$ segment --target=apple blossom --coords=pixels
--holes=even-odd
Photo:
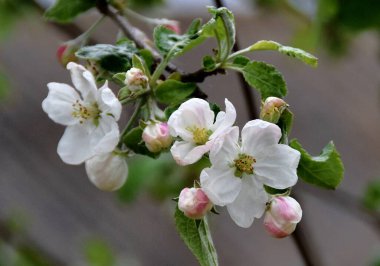
[[[129,90],[133,92],[141,89],[145,89],[147,87],[148,83],[148,79],[147,77],[141,69],[132,67],[132,68],[127,71],[126,73],[125,84],[127,85]]]
[[[113,153],[107,153],[94,156],[85,162],[85,166],[86,172],[91,182],[97,187],[102,190],[107,191],[113,191],[119,189],[125,182],[127,178],[128,174],[128,166],[124,157],[117,155]]]
[[[119,120],[121,112],[121,104],[108,86],[107,82],[98,90],[93,75],[82,66],[72,62],[67,65],[67,69],[71,71],[71,76],[75,89],[67,84],[53,82],[48,84],[49,91],[48,95],[42,103],[42,108],[54,122],[67,126],[67,127],[58,145],[57,151],[62,160],[66,163],[71,164],[79,164],[96,155],[113,151],[119,140],[119,128],[117,122]]]
[[[236,111],[232,103],[225,98],[226,112],[221,111],[217,114],[216,119],[213,111],[211,110],[208,102],[202,99],[197,98],[193,98],[181,104],[181,105],[170,117],[168,123],[172,137],[179,137],[182,139],[175,142],[171,149],[172,156],[179,165],[186,165],[194,163],[200,159],[203,155],[209,151],[214,140],[234,124],[236,117]]]
[[[65,66],[70,62],[76,62],[77,60],[77,56],[76,58],[75,53],[80,47],[80,46],[77,42],[73,41],[69,41],[60,45],[57,50],[57,57],[59,62],[64,66]]]
[[[184,188],[181,192],[179,196],[178,207],[187,217],[194,219],[200,219],[209,211],[210,211],[213,205],[201,188]]]
[[[142,139],[143,139],[148,150],[155,153],[167,148],[172,144],[173,140],[173,139],[170,134],[168,124],[165,122],[154,122],[149,124],[145,127],[142,135]]]
[[[163,25],[167,28],[171,30],[177,34],[181,34],[181,32],[180,23],[178,21],[174,20],[172,20],[162,19],[164,23]]]
[[[212,202],[217,205],[226,206],[231,217],[240,227],[249,227],[255,218],[260,218],[264,212],[268,197],[263,186],[264,184],[271,187],[279,189],[284,189],[295,185],[297,181],[297,167],[299,162],[300,156],[299,152],[286,145],[277,143],[281,137],[281,130],[277,125],[258,119],[247,122],[242,131],[241,145],[239,141],[239,128],[233,127],[223,136],[215,140],[210,152],[210,159],[212,166],[203,170],[200,177],[201,187]]]
[[[265,216],[264,221],[264,225],[268,233],[274,237],[278,238],[282,238],[287,236],[291,234],[295,230],[297,223],[301,221],[302,215],[302,210],[300,204],[294,199],[288,196],[281,196],[277,197],[274,197],[269,204]]]

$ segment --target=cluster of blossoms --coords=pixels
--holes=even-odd
[[[267,194],[264,185],[275,189],[286,189],[295,185],[298,179],[296,170],[300,159],[300,153],[286,145],[280,144],[281,130],[277,125],[260,119],[249,121],[243,128],[239,137],[239,128],[235,126],[236,110],[231,102],[225,100],[225,112],[221,111],[215,115],[208,102],[202,99],[193,98],[181,104],[177,110],[173,112],[168,121],[145,121],[142,138],[149,152],[157,153],[169,148],[175,161],[182,166],[195,163],[204,156],[208,156],[212,166],[203,170],[200,175],[200,188],[186,188],[180,193],[178,207],[187,216],[193,219],[200,219],[216,205],[226,207],[232,219],[241,227],[250,227],[255,218],[259,218],[266,212],[264,224],[272,236],[283,237],[291,233],[302,216],[301,208],[295,200],[287,196],[272,196]],[[52,120],[67,127],[63,136],[59,142],[57,151],[62,160],[69,164],[80,164],[84,162],[87,174],[92,183],[102,190],[111,191],[118,189],[125,183],[128,173],[126,158],[133,153],[127,149],[122,150],[119,144],[120,134],[118,123],[122,109],[121,103],[109,87],[107,81],[98,90],[93,74],[80,65],[72,62],[67,65],[75,88],[63,83],[48,83],[49,94],[42,104],[43,109]],[[126,74],[125,83],[132,93],[149,87],[148,79],[140,69],[132,68]],[[264,109],[265,115],[274,116],[286,102],[276,98],[268,98]]]

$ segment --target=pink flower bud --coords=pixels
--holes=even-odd
[[[286,102],[280,98],[274,97],[267,97],[262,107],[260,114],[260,118],[263,120],[273,123],[277,123],[282,113],[288,106]]]
[[[168,22],[163,25],[170,30],[171,30],[177,34],[181,34],[181,32],[180,23],[178,21],[172,20],[168,20],[166,21]]]
[[[211,209],[213,205],[201,188],[184,188],[181,192],[179,196],[178,207],[181,211],[183,211],[186,216],[193,219],[200,219]]]
[[[75,42],[69,41],[70,42],[66,42],[60,45],[57,50],[57,57],[59,62],[64,66],[65,66],[70,62],[76,62],[77,60],[77,56],[76,58],[75,53],[79,48],[79,47]]]
[[[282,238],[287,236],[291,234],[295,230],[297,223],[301,221],[302,215],[302,210],[300,204],[294,199],[288,196],[280,196],[274,198],[271,202],[269,208],[266,212],[264,220],[264,225],[268,233],[274,237],[278,238]]]
[[[143,132],[142,137],[148,150],[152,152],[158,152],[169,147],[173,143],[173,139],[170,134],[168,124],[165,122],[160,122],[156,123],[153,123],[146,126]]]
[[[146,88],[148,84],[148,79],[147,77],[141,69],[136,68],[132,67],[131,69],[126,72],[125,84],[127,85],[130,91],[137,91],[137,90]]]

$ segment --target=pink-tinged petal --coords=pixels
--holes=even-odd
[[[109,116],[102,116],[100,120],[99,125],[92,130],[88,137],[90,141],[92,149],[94,155],[99,154],[107,153],[113,151],[119,141],[120,134],[118,125],[113,117]]]
[[[87,70],[82,66],[73,62],[71,62],[67,64],[67,69],[70,70],[71,76],[72,81],[75,87],[81,94],[84,100],[84,101],[89,102],[95,101],[96,97],[97,88],[95,80],[92,74],[92,73]]]
[[[260,181],[269,186],[275,188],[280,189],[284,189],[295,185],[298,179],[297,173],[297,169],[300,158],[300,153],[296,150],[286,145],[280,144],[276,144],[269,147],[256,158],[256,162],[254,165],[254,172],[257,177]]]
[[[176,141],[172,147],[171,149],[171,153],[175,161],[180,165],[187,165],[192,164],[200,160],[203,155],[208,152],[210,148],[210,144],[208,142],[204,145],[196,146],[193,144],[189,142],[183,141]]]
[[[104,85],[99,89],[98,93],[98,97],[97,101],[100,109],[103,113],[112,115],[116,121],[118,121],[120,117],[122,109],[122,106],[119,100],[108,86],[108,81],[106,81]]]
[[[227,166],[231,165],[236,158],[237,158],[240,151],[240,148],[238,143],[239,139],[239,128],[236,126],[232,127],[222,135],[217,138],[213,140],[212,145],[210,151],[210,160],[213,166],[218,168]]]
[[[242,130],[242,152],[251,155],[255,157],[259,155],[261,152],[265,151],[268,147],[278,143],[281,137],[281,132],[280,128],[276,125],[259,119],[257,119],[248,122]]]
[[[97,155],[86,161],[85,164],[86,172],[91,182],[97,187],[102,190],[107,191],[114,191],[120,188],[125,182],[127,178],[128,174],[128,166],[125,159],[119,156],[109,153],[105,154]]]
[[[80,99],[79,94],[75,90],[75,89],[68,85],[60,83],[55,83],[53,82],[48,84],[49,92],[47,96],[42,103],[42,108],[54,122],[67,126],[77,124],[78,120],[72,116],[73,109],[73,103]]]
[[[67,127],[61,139],[58,144],[57,152],[61,158],[65,163],[75,165],[80,164],[93,156],[92,147],[88,136],[88,132],[87,128],[80,124],[75,125]]]
[[[263,185],[255,180],[250,176],[243,176],[242,181],[242,188],[239,194],[235,200],[231,203],[227,205],[227,209],[231,217],[238,226],[245,228],[247,228],[251,226],[255,218],[260,218],[263,214],[265,210],[268,197],[264,190]]]
[[[213,125],[211,129],[213,133],[210,137],[210,139],[213,139],[217,137],[222,134],[231,127],[232,127],[235,122],[236,118],[236,110],[232,103],[226,99],[225,100],[226,112],[219,112],[216,118],[215,124]]]
[[[206,213],[213,207],[211,202],[201,188],[184,188],[181,192],[179,196],[178,207],[187,217],[194,219],[199,219],[203,218]]]
[[[200,179],[201,187],[208,197],[215,205],[224,206],[234,201],[240,192],[242,188],[242,184],[241,179],[234,176],[234,169],[232,168],[217,169],[213,168],[206,168],[201,172]]]

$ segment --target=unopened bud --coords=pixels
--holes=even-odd
[[[170,30],[171,30],[177,34],[180,34],[181,32],[180,23],[178,21],[172,20],[166,20],[165,22],[167,23],[163,24],[164,26]]]
[[[260,114],[260,118],[265,121],[267,121],[273,123],[277,123],[279,120],[283,111],[288,107],[287,103],[282,99],[281,98],[273,97],[267,97],[262,107]]]
[[[85,162],[85,166],[87,174],[91,182],[97,187],[102,190],[107,191],[113,191],[119,189],[125,182],[127,178],[128,174],[128,166],[124,157],[119,156],[112,153],[108,153],[95,156]]]
[[[147,87],[148,83],[148,79],[147,77],[141,69],[136,68],[132,67],[131,69],[126,72],[125,84],[127,85],[129,90],[133,92],[141,89],[145,89]]]
[[[75,55],[76,51],[81,47],[74,41],[69,41],[60,45],[57,50],[57,57],[60,63],[64,66],[65,66],[70,62],[75,62],[77,61],[77,57]]]
[[[297,223],[301,221],[302,215],[302,210],[300,204],[294,199],[288,196],[280,196],[274,198],[271,202],[265,215],[264,221],[264,225],[268,233],[274,237],[278,238],[282,238],[287,236],[291,234],[295,230]]]
[[[178,207],[187,217],[194,219],[199,219],[203,218],[206,213],[210,211],[213,205],[201,188],[184,188],[181,192],[179,196]]]
[[[148,124],[145,128],[142,135],[142,139],[144,140],[145,144],[149,151],[154,152],[158,152],[169,147],[172,143],[173,142],[173,138],[171,137],[168,125],[166,122],[160,122],[156,123]]]

